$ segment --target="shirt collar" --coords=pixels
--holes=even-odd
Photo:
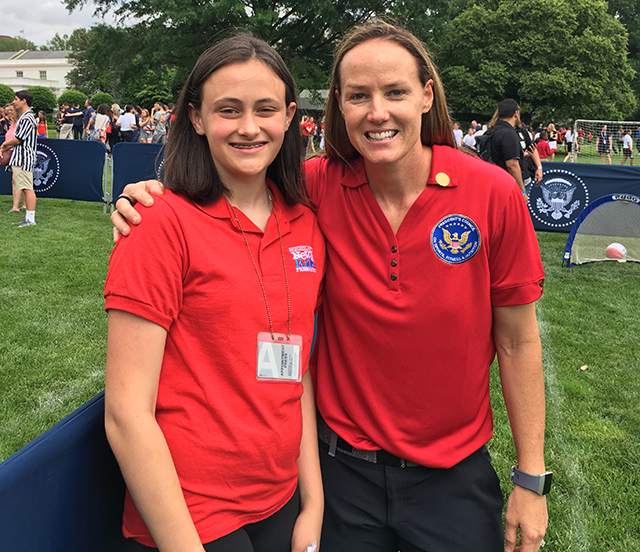
[[[343,186],[351,188],[356,188],[369,183],[368,182],[364,162],[362,158],[358,158],[347,163],[342,163],[344,170],[343,176],[341,182]]]
[[[503,126],[507,127],[511,129],[514,129],[515,127],[505,120],[497,120],[495,126]]]
[[[457,182],[455,170],[455,161],[458,153],[457,149],[450,146],[440,145],[432,145],[432,157],[430,173],[427,181],[427,185],[436,185],[445,188],[457,187]]]
[[[435,145],[432,148],[432,157],[430,173],[427,181],[427,185],[436,185],[442,187],[457,187],[455,176],[455,155],[456,149],[449,146]],[[346,167],[341,183],[345,187],[356,188],[368,183],[363,160],[360,158],[349,163]]]
[[[286,203],[282,194],[276,185],[268,178],[267,183],[272,195],[274,208],[279,216],[285,220],[286,224],[303,214],[304,207],[300,204],[290,205]],[[227,199],[223,196],[215,202],[204,206],[196,204],[196,207],[206,214],[215,218],[226,219],[230,219],[233,225],[236,225],[232,209]]]

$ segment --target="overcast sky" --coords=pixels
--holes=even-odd
[[[114,17],[112,12],[101,18],[93,17],[94,7],[91,1],[80,10],[74,10],[70,15],[60,0],[1,0],[0,5],[0,35],[25,38],[39,46],[44,45],[53,38],[57,32],[61,37],[65,34],[69,35],[77,28],[89,28],[93,25],[101,23],[112,24]]]

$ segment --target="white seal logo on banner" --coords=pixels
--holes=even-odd
[[[37,147],[36,160],[33,172],[34,192],[43,192],[52,188],[58,180],[60,169],[60,164],[57,154],[48,146],[38,141]]]
[[[570,171],[559,169],[553,169],[545,172],[544,178],[539,187],[532,187],[529,198],[529,206],[534,217],[540,222],[548,227],[559,228],[570,227],[582,211],[589,203],[589,193],[586,185],[579,177]]]

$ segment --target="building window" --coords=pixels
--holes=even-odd
[[[40,71],[40,79],[42,80],[46,80],[47,78],[47,72],[45,71]]]
[[[23,71],[16,71],[16,77],[19,78],[23,78]]]

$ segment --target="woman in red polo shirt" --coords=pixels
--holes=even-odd
[[[153,210],[140,209],[149,225],[115,245],[104,290],[109,323],[105,401],[106,432],[127,484],[123,526],[128,552],[156,548],[164,552],[303,552],[319,545],[323,502],[318,456],[313,390],[307,365],[313,333],[313,317],[324,269],[324,240],[313,214],[304,204],[299,162],[301,149],[293,79],[278,54],[262,40],[241,34],[218,43],[199,58],[181,94],[165,157],[166,193]]]

